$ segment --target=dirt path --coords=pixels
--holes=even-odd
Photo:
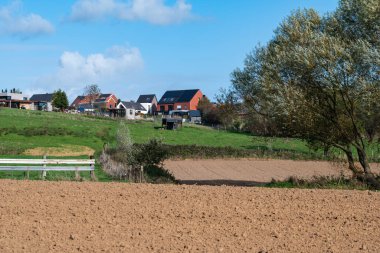
[[[13,252],[380,252],[380,193],[363,191],[345,191],[281,189],[197,186],[155,185],[138,185],[118,183],[84,183],[62,182],[22,181],[2,180],[0,184],[0,253]]]
[[[268,160],[246,159],[211,159],[207,160],[189,160],[167,161],[165,164],[165,168],[172,172],[175,178],[185,183],[210,184],[254,185],[270,182],[272,179],[279,180],[285,180],[291,176],[295,176],[299,178],[309,179],[315,176],[339,176],[342,172],[345,176],[352,174],[347,169],[345,165],[322,161],[303,161],[281,160]],[[380,173],[380,166],[377,164],[371,164],[374,172]]]

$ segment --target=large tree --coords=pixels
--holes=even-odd
[[[357,173],[354,161],[353,149],[355,150],[362,169],[366,175],[370,175],[371,171],[366,152],[369,143],[378,140],[380,131],[380,102],[380,25],[380,0],[341,0],[338,8],[335,12],[321,18],[315,10],[297,10],[276,29],[274,38],[265,46],[259,47],[247,56],[244,69],[234,71],[232,75],[233,87],[240,96],[255,112],[275,121],[289,135],[302,138],[321,147],[329,146],[337,148],[345,152],[351,170]]]
[[[218,111],[216,105],[210,102],[210,100],[205,96],[199,101],[197,109],[201,112],[202,118],[202,122],[209,125],[215,124],[219,124],[220,123],[220,119]]]
[[[66,93],[60,89],[53,93],[53,98],[52,105],[56,108],[60,109],[62,111],[67,108],[68,108],[68,101]]]
[[[89,103],[91,104],[95,103],[94,102],[101,92],[101,91],[98,85],[96,84],[93,84],[86,86],[84,90],[84,95],[88,97],[89,99]]]

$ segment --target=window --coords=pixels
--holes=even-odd
[[[184,105],[184,109],[187,110],[188,109],[187,105]]]
[[[130,115],[133,115],[133,110],[132,109],[128,110],[130,111]]]
[[[160,106],[160,111],[165,111],[165,106]]]
[[[177,110],[181,110],[182,108],[182,106],[181,105],[177,105]]]

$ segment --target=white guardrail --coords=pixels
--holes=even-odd
[[[95,159],[50,159],[45,158],[41,159],[0,159],[0,165],[5,165],[0,167],[0,171],[26,171],[26,177],[29,178],[29,171],[40,171],[42,172],[41,176],[44,180],[47,171],[75,171],[77,179],[80,179],[80,171],[89,171],[90,173],[91,179],[95,180]],[[76,165],[74,166],[58,166],[60,165]],[[55,165],[53,166],[47,166],[49,165]],[[88,166],[82,166],[86,164]]]

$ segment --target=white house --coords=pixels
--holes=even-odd
[[[137,101],[137,103],[140,103],[145,109],[145,111],[141,111],[140,113],[145,114],[154,114],[157,110],[157,102],[158,102],[155,94],[151,94],[149,95],[140,95]]]
[[[53,101],[53,94],[51,93],[48,93],[44,94],[34,94],[30,99],[34,104],[34,108],[35,110],[52,111],[53,109],[52,103]]]
[[[18,90],[14,89],[9,91],[7,90],[1,90],[0,95],[0,107],[18,108],[25,109],[33,109],[33,103],[27,99],[29,97],[23,94]]]
[[[132,102],[121,101],[117,106],[117,110],[118,109],[121,111],[119,115],[128,119],[136,119],[136,113],[138,113],[144,111],[145,111],[145,109],[140,103]]]

